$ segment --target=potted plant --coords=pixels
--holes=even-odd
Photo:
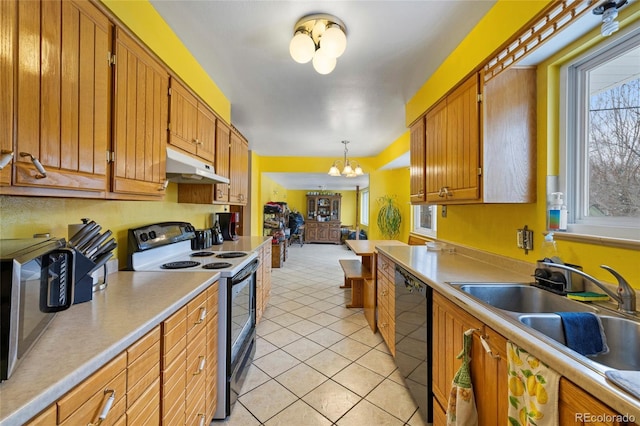
[[[385,196],[379,197],[377,201],[381,206],[378,213],[377,222],[378,227],[383,236],[389,239],[394,239],[400,234],[401,216],[401,212],[395,200],[396,196]]]

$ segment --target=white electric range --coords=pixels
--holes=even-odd
[[[255,352],[256,272],[260,263],[255,252],[231,251],[216,250],[216,246],[204,248],[194,248],[192,244],[196,231],[191,224],[184,222],[164,222],[129,230],[128,253],[127,261],[128,269],[139,272],[150,271],[161,271],[169,273],[181,273],[209,271],[220,274],[219,286],[218,327],[218,371],[217,382],[218,402],[214,419],[221,420],[229,416],[240,391]]]

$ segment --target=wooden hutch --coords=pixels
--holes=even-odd
[[[341,244],[341,224],[340,220],[341,198],[341,194],[330,194],[311,193],[307,195],[307,216],[305,224],[305,242],[312,242]]]

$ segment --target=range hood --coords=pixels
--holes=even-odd
[[[229,184],[229,179],[215,174],[213,165],[207,163],[180,152],[171,148],[167,147],[166,170],[166,176],[169,181],[179,183],[202,184]]]

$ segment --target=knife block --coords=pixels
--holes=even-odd
[[[77,251],[75,251],[74,289],[73,291],[74,297],[73,304],[83,303],[92,300],[93,288],[93,279],[89,272],[96,266],[93,262]]]

